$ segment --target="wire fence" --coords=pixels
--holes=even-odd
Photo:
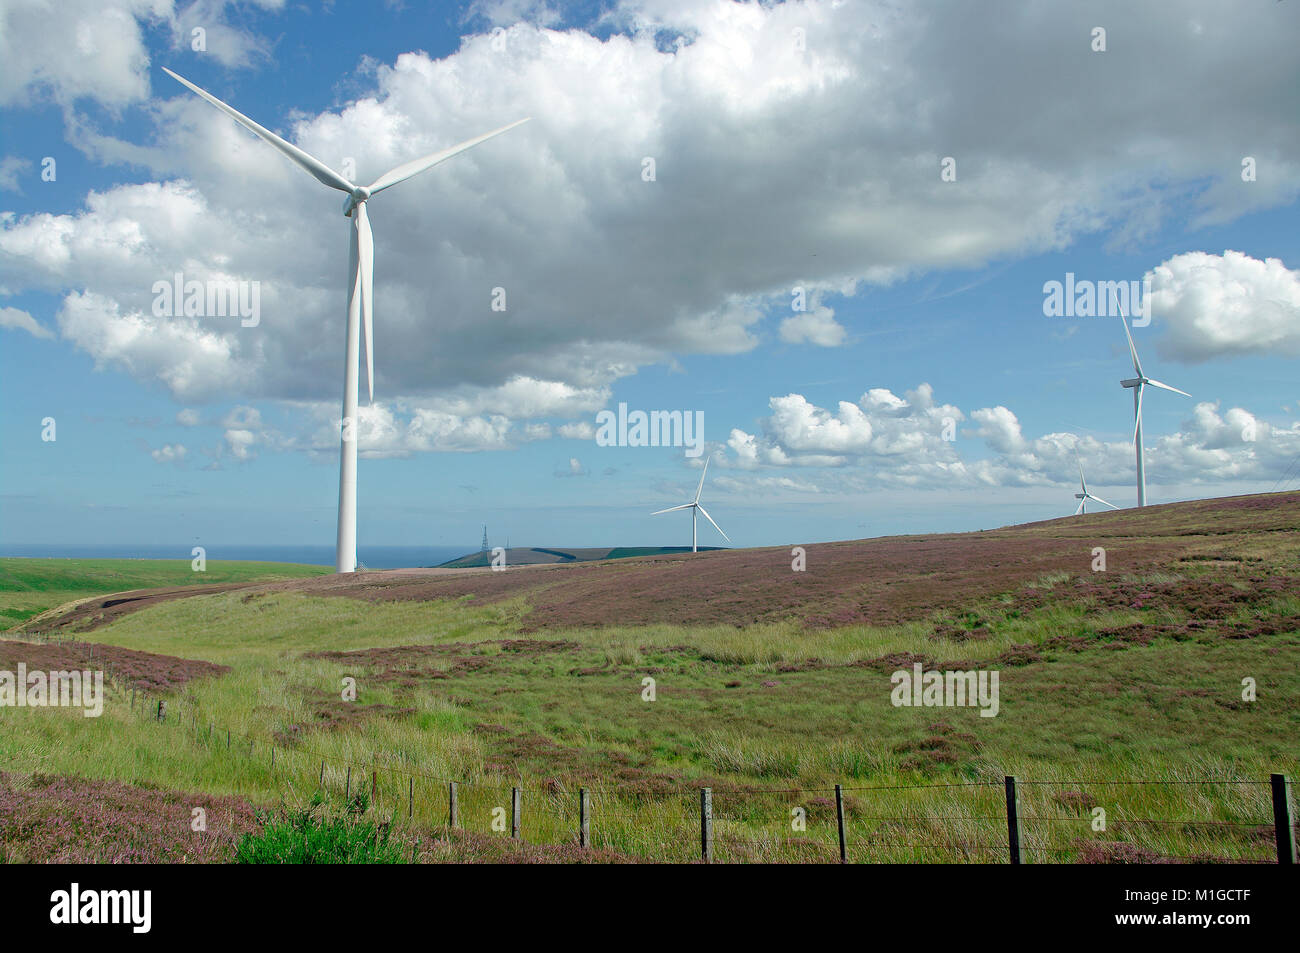
[[[341,801],[344,811],[376,815],[411,828],[493,834],[535,844],[561,844],[669,861],[879,863],[1295,863],[1296,832],[1290,781],[1283,773],[1266,778],[1003,779],[909,784],[762,787],[715,782],[709,787],[664,782],[653,791],[629,791],[615,783],[579,788],[559,779],[531,780],[490,775],[462,779],[421,769],[415,757],[376,752],[364,759],[323,751],[302,739],[272,745],[208,720],[194,702],[116,683],[112,690],[134,715],[163,727],[186,729],[193,745],[261,769],[286,800],[310,793]],[[1135,810],[1163,806],[1171,790],[1179,816],[1146,817]],[[56,636],[40,639],[93,657],[94,645]]]

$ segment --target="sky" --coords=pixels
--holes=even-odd
[[[973,530],[1072,514],[1082,465],[1092,492],[1120,507],[1136,505],[1131,359],[1117,310],[1087,305],[1093,289],[1137,288],[1128,308],[1144,372],[1193,396],[1148,388],[1142,409],[1149,503],[1300,487],[1300,56],[1300,4],[1276,0],[1058,3],[665,0],[570,4],[508,0],[457,5],[126,0],[0,0],[0,544],[118,544],[333,544],[350,227],[339,196],[168,76],[166,65],[360,184],[409,160],[529,116],[531,121],[375,196],[366,204],[375,237],[374,403],[361,383],[358,543],[478,547],[484,523],[496,546],[686,545],[690,513],[649,514],[692,498],[707,458],[702,501],[736,546],[782,545],[905,533]],[[620,408],[702,419],[701,446],[611,446],[597,415]],[[249,307],[238,315],[169,305],[175,276],[204,290],[232,281]],[[1053,308],[1051,284],[1070,281],[1078,307]],[[701,520],[701,545],[727,543]]]

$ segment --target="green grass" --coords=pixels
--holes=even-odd
[[[578,787],[592,791],[594,844],[650,860],[686,860],[697,850],[699,786],[713,787],[719,860],[828,859],[835,847],[832,785],[847,786],[853,859],[940,862],[999,859],[1004,774],[1034,782],[1021,791],[1027,841],[1044,859],[1074,859],[1104,840],[1167,855],[1267,858],[1270,842],[1255,829],[1271,822],[1267,784],[1117,784],[1127,780],[1262,781],[1274,770],[1296,774],[1300,708],[1300,631],[1233,639],[1215,626],[1143,645],[1096,635],[1138,622],[1180,625],[1187,615],[1173,608],[1109,609],[1074,596],[1070,577],[1041,583],[1054,597],[1026,610],[1011,595],[964,608],[963,613],[896,626],[806,630],[796,625],[602,628],[547,632],[542,650],[521,651],[498,640],[517,639],[529,607],[522,601],[370,602],[278,592],[247,599],[244,593],[215,594],[157,604],[95,631],[94,641],[230,665],[229,675],[192,683],[170,701],[174,719],[160,726],[119,690],[98,720],[55,709],[6,716],[0,759],[13,772],[67,773],[246,797],[278,812],[258,849],[266,857],[297,849],[295,837],[345,844],[348,832],[301,827],[318,794],[321,817],[347,817],[344,794],[377,788],[376,812],[404,826],[414,784],[412,832],[445,824],[447,778],[461,779],[460,808],[465,829],[491,836],[515,785],[523,789],[525,840],[564,844],[574,838]],[[1000,669],[1001,714],[981,719],[976,709],[894,708],[888,671],[871,660],[903,652]],[[307,653],[415,645],[429,650],[398,663],[310,658]],[[1239,608],[1224,624],[1294,617],[1300,603],[1284,595]],[[1030,646],[1042,658],[1020,665],[996,660],[1014,646]],[[940,623],[982,635],[967,641],[933,638]],[[356,704],[339,698],[345,675],[358,681]],[[1257,680],[1259,700],[1242,701],[1241,681]],[[1093,831],[1092,808],[1105,809],[1110,827]],[[641,699],[646,677],[655,679],[656,701]],[[791,811],[806,813],[807,831],[794,830]]]
[[[209,561],[203,573],[192,571],[190,560],[52,559],[0,558],[0,632],[48,610],[73,601],[105,594],[134,589],[217,583],[271,581],[323,574],[331,571],[323,567],[265,562]]]

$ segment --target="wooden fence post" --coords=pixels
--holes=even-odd
[[[713,858],[712,788],[701,788],[701,856],[705,863],[711,863]]]
[[[377,770],[372,767],[372,783],[370,801],[370,806],[374,807],[377,797]]]
[[[157,711],[156,720],[160,722],[165,721],[166,713],[166,701],[159,699],[157,706]]]
[[[457,782],[451,781],[449,784],[449,827],[455,829],[458,825],[459,820],[458,813],[458,789]]]
[[[1271,785],[1277,853],[1277,862],[1282,865],[1294,865],[1296,861],[1294,837],[1294,824],[1290,806],[1290,781],[1285,774],[1271,774]]]
[[[413,806],[414,784],[413,776],[408,779],[409,783],[408,794],[408,820],[413,817]]]
[[[323,787],[324,776],[325,766],[325,762],[323,759],[321,762],[319,782],[319,786]]]
[[[348,765],[347,770],[347,774],[345,784],[345,810],[347,805],[350,800],[350,789],[351,765]]]
[[[845,821],[842,790],[841,784],[835,784],[835,798],[840,858],[841,863],[847,863]]]
[[[1009,862],[1014,865],[1021,865],[1021,831],[1016,777],[1012,776],[1005,776],[1005,794],[1007,815]]]
[[[588,793],[586,788],[580,788],[579,795],[579,841],[581,849],[589,847],[589,810]]]
[[[517,787],[512,787],[512,839],[520,839],[521,820],[520,813],[520,789]]]
[[[231,744],[231,733],[229,729],[227,731],[227,747],[229,751]]]

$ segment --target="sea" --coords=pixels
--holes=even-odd
[[[38,558],[119,559],[191,559],[191,547],[169,545],[91,544],[5,544],[0,544],[0,556]],[[265,561],[327,566],[334,566],[335,550],[332,545],[227,545],[196,542],[203,546],[207,560]],[[478,544],[457,547],[439,546],[361,546],[358,550],[358,562],[367,569],[383,569],[434,566],[479,550]]]

